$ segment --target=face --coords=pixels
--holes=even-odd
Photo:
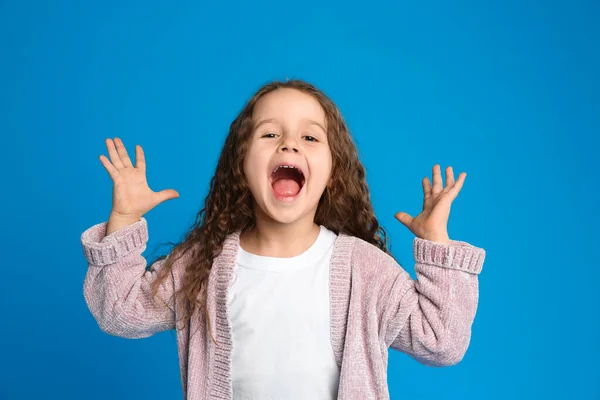
[[[249,146],[244,162],[244,173],[254,199],[256,217],[269,218],[280,223],[291,223],[307,218],[313,221],[320,198],[329,180],[332,166],[332,159],[327,136],[326,115],[319,102],[311,96],[295,89],[284,88],[276,90],[265,95],[255,105],[253,117],[254,128],[249,139]],[[274,173],[274,169],[281,165],[296,167],[285,169],[281,167]]]

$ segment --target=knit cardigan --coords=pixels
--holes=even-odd
[[[460,241],[443,244],[414,237],[413,246],[417,279],[413,279],[393,258],[372,244],[341,232],[336,239],[330,263],[329,283],[331,344],[340,372],[337,400],[390,399],[387,384],[388,348],[401,351],[423,364],[434,367],[451,366],[461,361],[469,345],[478,302],[478,279],[485,257],[485,250]],[[147,261],[142,255],[148,240],[147,220],[142,219],[106,236],[107,222],[97,224],[82,232],[81,243],[88,265],[83,285],[83,293],[87,305],[102,332],[125,338],[146,338],[158,332],[176,329],[178,354],[183,396],[185,400],[232,399],[231,369],[232,335],[228,312],[228,292],[234,277],[234,268],[239,247],[239,231],[227,235],[221,251],[214,259],[208,280],[207,307],[216,344],[211,339],[203,316],[196,310],[186,329],[180,329],[176,321],[185,311],[172,294],[182,286],[187,253],[176,261],[172,270],[158,292],[162,302],[151,296],[150,283],[166,260],[158,260],[147,268]]]

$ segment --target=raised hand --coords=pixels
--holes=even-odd
[[[422,181],[424,192],[423,210],[419,215],[414,218],[405,212],[399,212],[395,214],[395,218],[397,219],[419,238],[438,242],[446,244],[450,243],[447,227],[451,205],[461,189],[467,174],[463,172],[459,175],[458,179],[455,183],[452,167],[447,167],[446,172],[446,187],[442,187],[442,180],[441,176],[440,165],[436,164],[433,168],[433,186],[430,185],[428,177],[425,177]]]
[[[123,143],[118,137],[114,141],[110,139],[105,140],[110,158],[110,162],[103,154],[99,158],[113,182],[113,200],[111,216],[127,218],[139,218],[157,205],[165,201],[179,197],[179,193],[172,189],[163,190],[159,192],[152,191],[149,187],[146,178],[146,165],[142,146],[136,145],[136,166],[133,166]]]

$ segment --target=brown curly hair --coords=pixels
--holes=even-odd
[[[324,226],[337,234],[341,232],[367,241],[391,256],[387,248],[386,230],[379,225],[371,203],[365,169],[359,160],[358,153],[343,118],[334,102],[315,86],[302,80],[287,80],[268,83],[259,89],[250,99],[232,123],[210,184],[210,188],[202,210],[197,214],[196,221],[185,235],[185,239],[174,247],[172,253],[181,256],[191,249],[191,255],[185,269],[183,285],[176,295],[180,296],[187,311],[183,317],[184,327],[197,308],[203,311],[213,341],[210,318],[207,311],[207,283],[213,260],[220,252],[226,236],[236,231],[244,231],[254,226],[253,199],[243,173],[243,164],[253,126],[253,110],[258,101],[266,94],[282,88],[295,89],[312,96],[319,102],[326,114],[328,140],[332,156],[332,168],[330,180],[320,199],[315,217],[315,223]],[[170,253],[155,260],[166,259],[152,284],[152,291],[155,296],[161,283],[172,269],[176,259]]]

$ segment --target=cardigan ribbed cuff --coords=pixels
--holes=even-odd
[[[103,266],[113,264],[117,262],[122,258],[133,252],[137,252],[141,253],[144,250],[149,237],[148,233],[147,220],[141,216],[141,220],[126,226],[106,236],[106,231],[108,222],[97,224],[83,233],[81,237],[81,242],[84,254],[89,264],[96,266]]]
[[[473,246],[468,243],[460,241],[452,240],[450,244],[445,244],[431,241],[417,237],[414,238],[414,256],[416,263],[424,264],[459,270],[475,274],[481,273],[486,253],[484,249]]]

